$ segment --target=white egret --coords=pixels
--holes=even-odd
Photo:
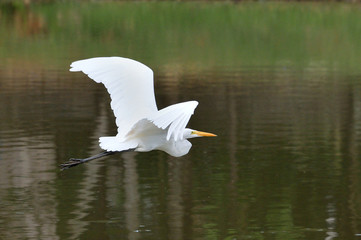
[[[191,101],[175,104],[160,110],[157,107],[154,94],[153,77],[153,72],[149,67],[137,61],[131,59],[119,57],[98,57],[72,62],[70,72],[76,72],[81,71],[86,74],[97,83],[103,83],[111,97],[111,107],[115,115],[118,132],[116,136],[108,136],[99,138],[100,147],[105,151],[97,155],[88,158],[80,159],[71,158],[68,162],[61,164],[62,169],[69,168],[85,162],[118,152],[128,151],[147,152],[153,150],[161,150],[175,157],[179,157],[188,153],[192,145],[187,139],[197,137],[207,137],[216,136],[215,134],[194,130],[185,127],[198,104],[198,101]]]

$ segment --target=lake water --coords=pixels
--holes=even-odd
[[[1,55],[0,76],[0,239],[266,239],[360,239],[361,233],[361,73],[341,67],[333,67],[322,61],[306,61],[299,65],[290,57],[291,64],[278,57],[267,64],[257,62],[261,55],[251,59],[252,64],[245,64],[248,55],[241,55],[245,62],[230,63],[222,49],[221,65],[211,65],[218,52],[207,52],[207,48],[198,50],[205,61],[192,57],[189,63],[183,56],[193,56],[192,48],[178,59],[174,56],[169,63],[152,58],[152,49],[139,53],[145,48],[120,48],[114,53],[123,52],[125,56],[135,58],[152,67],[155,73],[155,90],[158,107],[162,108],[181,101],[198,100],[199,104],[188,126],[195,129],[216,133],[219,137],[191,139],[193,146],[188,155],[177,159],[159,151],[144,153],[124,153],[107,157],[63,171],[57,166],[72,157],[86,157],[99,153],[98,137],[117,134],[114,117],[109,105],[110,98],[103,86],[95,83],[83,74],[67,72],[71,61],[96,55],[110,56],[107,45],[103,53],[98,39],[90,46],[90,39],[81,51],[66,51],[55,44],[53,38],[18,36],[13,31],[5,40],[7,54]],[[233,60],[237,60],[237,54],[232,55],[232,43],[228,52]],[[10,20],[19,25],[19,17]],[[164,50],[168,60],[172,52]],[[185,48],[174,49],[177,54]]]
[[[218,133],[218,138],[192,139],[193,147],[186,157],[175,158],[158,151],[147,153],[127,153],[111,156],[61,172],[57,166],[71,157],[86,157],[100,152],[97,141],[99,136],[116,134],[116,128],[105,89],[79,73],[68,73],[67,69],[47,70],[1,69],[0,180],[0,237],[6,239],[191,239],[330,239],[333,235],[350,239],[360,233],[361,196],[360,161],[361,125],[360,102],[361,85],[360,76],[349,76],[315,68],[302,72],[290,69],[241,69],[218,72],[195,72],[178,76],[161,69],[156,72],[156,97],[160,108],[176,102],[197,99],[200,103],[189,125],[193,128]]]

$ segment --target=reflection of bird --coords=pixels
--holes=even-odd
[[[160,110],[157,108],[154,94],[153,81],[153,72],[150,68],[143,64],[134,60],[118,57],[101,57],[76,61],[72,63],[70,71],[74,72],[78,71],[82,71],[97,83],[103,83],[109,92],[111,99],[111,107],[116,118],[116,124],[118,128],[118,132],[117,136],[99,137],[100,147],[106,151],[95,156],[83,159],[71,159],[60,166],[65,169],[100,157],[118,152],[132,150],[140,152],[145,152],[153,150],[162,150],[173,156],[178,157],[182,156],[188,153],[191,147],[191,143],[185,139],[206,136],[208,137],[217,135],[185,128],[198,103],[197,101],[191,101],[175,104]]]

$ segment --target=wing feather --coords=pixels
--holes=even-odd
[[[76,61],[72,63],[70,71],[74,72],[79,71],[83,72],[96,82],[104,84],[111,97],[111,107],[116,118],[116,124],[118,128],[118,136],[125,136],[136,122],[153,114],[158,111],[155,100],[153,81],[153,72],[150,68],[143,64],[134,60],[120,57],[97,57],[99,58],[94,58]]]
[[[183,132],[190,118],[198,104],[198,101],[189,101],[186,102],[175,104],[160,110],[149,117],[147,119],[154,123],[158,127],[164,129],[168,128],[167,137],[168,141],[172,136],[175,141],[183,139]]]

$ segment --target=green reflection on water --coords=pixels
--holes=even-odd
[[[118,55],[131,57],[159,65],[184,63],[189,66],[204,68],[216,67],[259,66],[279,66],[324,67],[347,71],[360,71],[361,48],[359,42],[361,38],[361,10],[358,5],[346,4],[324,4],[247,3],[243,4],[221,3],[203,4],[205,3],[144,2],[140,3],[66,4],[32,5],[29,10],[24,9],[10,12],[3,10],[0,16],[0,33],[2,37],[0,57],[4,59],[21,58],[29,61],[35,58],[44,64],[67,63],[71,59],[83,58],[93,56]]]

